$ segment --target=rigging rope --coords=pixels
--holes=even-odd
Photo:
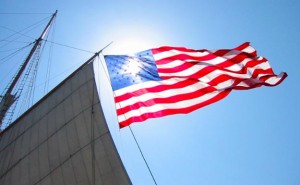
[[[26,37],[31,39],[35,39],[33,37],[23,34],[22,31],[16,31],[10,28],[4,26],[0,26],[0,27],[8,30],[13,32],[15,33],[1,40],[0,41],[3,41],[13,36],[18,34],[18,35]],[[0,46],[2,47],[7,46],[5,45],[7,44]],[[26,29],[27,28],[23,29],[26,30]]]
[[[10,59],[9,57],[13,57],[15,55],[19,52],[32,45],[33,44],[35,43],[31,43],[25,46],[10,54],[0,59],[0,64],[2,64]]]
[[[45,14],[49,14],[47,15],[51,14],[52,16],[52,13],[0,13],[0,15],[32,15]]]
[[[25,37],[29,38],[33,40],[35,40],[35,38],[33,38],[33,37],[23,34],[28,32],[31,31],[37,27],[38,27],[38,25],[45,21],[49,19],[49,17],[47,17],[43,19],[19,31],[16,31],[10,28],[4,26],[0,26],[1,27],[10,31],[14,32],[14,33],[1,40],[0,41],[5,41],[9,38],[13,37],[14,35],[18,35],[20,36],[16,38],[8,43],[1,46],[0,47],[1,48],[8,45],[9,44],[13,42],[22,36]]]
[[[64,44],[51,41],[47,40],[44,40],[47,42],[61,46],[62,46],[73,49],[85,52],[95,54],[96,52],[91,51],[83,49],[68,45]]]
[[[53,50],[53,45],[51,42],[50,47],[49,54],[48,58],[47,67],[46,77],[45,78],[46,82],[44,88],[44,94],[48,91],[49,83],[50,79],[49,81],[51,69],[52,56]],[[56,22],[54,21],[51,28],[53,28],[52,34],[51,36],[51,40],[53,40],[55,32],[55,24]]]
[[[137,140],[132,130],[130,125],[128,126],[134,139],[137,146],[146,165],[151,176],[155,184],[156,185],[157,185],[157,183],[151,170],[150,167],[147,162],[143,153]]]
[[[1,53],[12,51],[17,51],[23,48],[24,47],[19,47],[17,48],[13,48],[5,50],[0,50]],[[33,43],[27,42],[23,42],[21,43],[31,44]]]

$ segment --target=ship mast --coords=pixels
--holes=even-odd
[[[3,121],[7,112],[16,100],[18,97],[15,96],[17,95],[12,94],[12,92],[15,86],[19,80],[22,74],[26,68],[28,64],[35,52],[38,47],[41,43],[48,31],[53,21],[56,16],[57,12],[57,9],[54,14],[52,16],[50,20],[43,31],[40,36],[34,43],[34,45],[18,71],[9,87],[7,89],[4,95],[1,100],[0,105],[0,128],[1,128]]]

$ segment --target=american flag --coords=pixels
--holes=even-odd
[[[256,50],[247,42],[233,49],[209,50],[204,49],[200,50],[189,49],[181,47],[162,47],[148,50],[131,55],[106,55],[105,59],[115,97],[116,109],[120,127],[124,127],[129,125],[134,122],[141,122],[150,118],[154,118],[176,114],[185,114],[220,100],[227,96],[233,89],[237,89],[241,90],[255,88],[263,85],[268,86],[274,86],[279,84],[287,77],[287,73],[275,74],[266,58],[257,55]]]

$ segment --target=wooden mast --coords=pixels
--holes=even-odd
[[[56,16],[57,12],[57,10],[56,10],[40,36],[34,43],[34,45],[23,63],[21,66],[21,67],[14,78],[12,82],[5,93],[1,100],[0,105],[0,128],[1,128],[3,121],[4,118],[7,112],[17,98],[14,94],[11,94],[15,86],[25,69],[26,69],[27,65],[31,59],[36,50],[41,43],[50,27],[51,24]]]

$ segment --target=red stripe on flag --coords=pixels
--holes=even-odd
[[[198,81],[190,79],[191,80],[180,81],[171,85],[164,85],[164,84],[157,86],[148,88],[146,87],[132,92],[128,92],[122,95],[118,96],[115,97],[115,101],[118,102],[120,102],[129,99],[134,96],[135,97],[137,97],[147,93],[156,93],[161,92],[167,89],[176,89],[181,88],[185,86],[194,85],[192,84],[198,83]]]
[[[213,103],[218,101],[226,97],[230,92],[230,90],[225,90],[227,91],[223,91],[216,96],[208,100],[203,102],[189,107],[179,109],[173,108],[175,109],[167,109],[159,111],[152,113],[147,113],[132,117],[120,122],[119,121],[120,128],[126,127],[127,126],[134,122],[141,122],[146,120],[150,118],[155,118],[162,117],[170,115],[179,114],[187,114],[198,109]]]
[[[199,89],[193,92],[182,94],[170,95],[169,97],[165,98],[159,98],[159,96],[156,98],[149,100],[144,101],[140,101],[136,103],[123,107],[117,110],[117,114],[119,115],[124,114],[129,111],[138,109],[142,107],[149,107],[156,104],[161,104],[177,102],[188,100],[200,97],[211,92],[216,91],[216,89],[210,86],[202,89]],[[117,101],[116,101],[116,103],[121,103]]]

